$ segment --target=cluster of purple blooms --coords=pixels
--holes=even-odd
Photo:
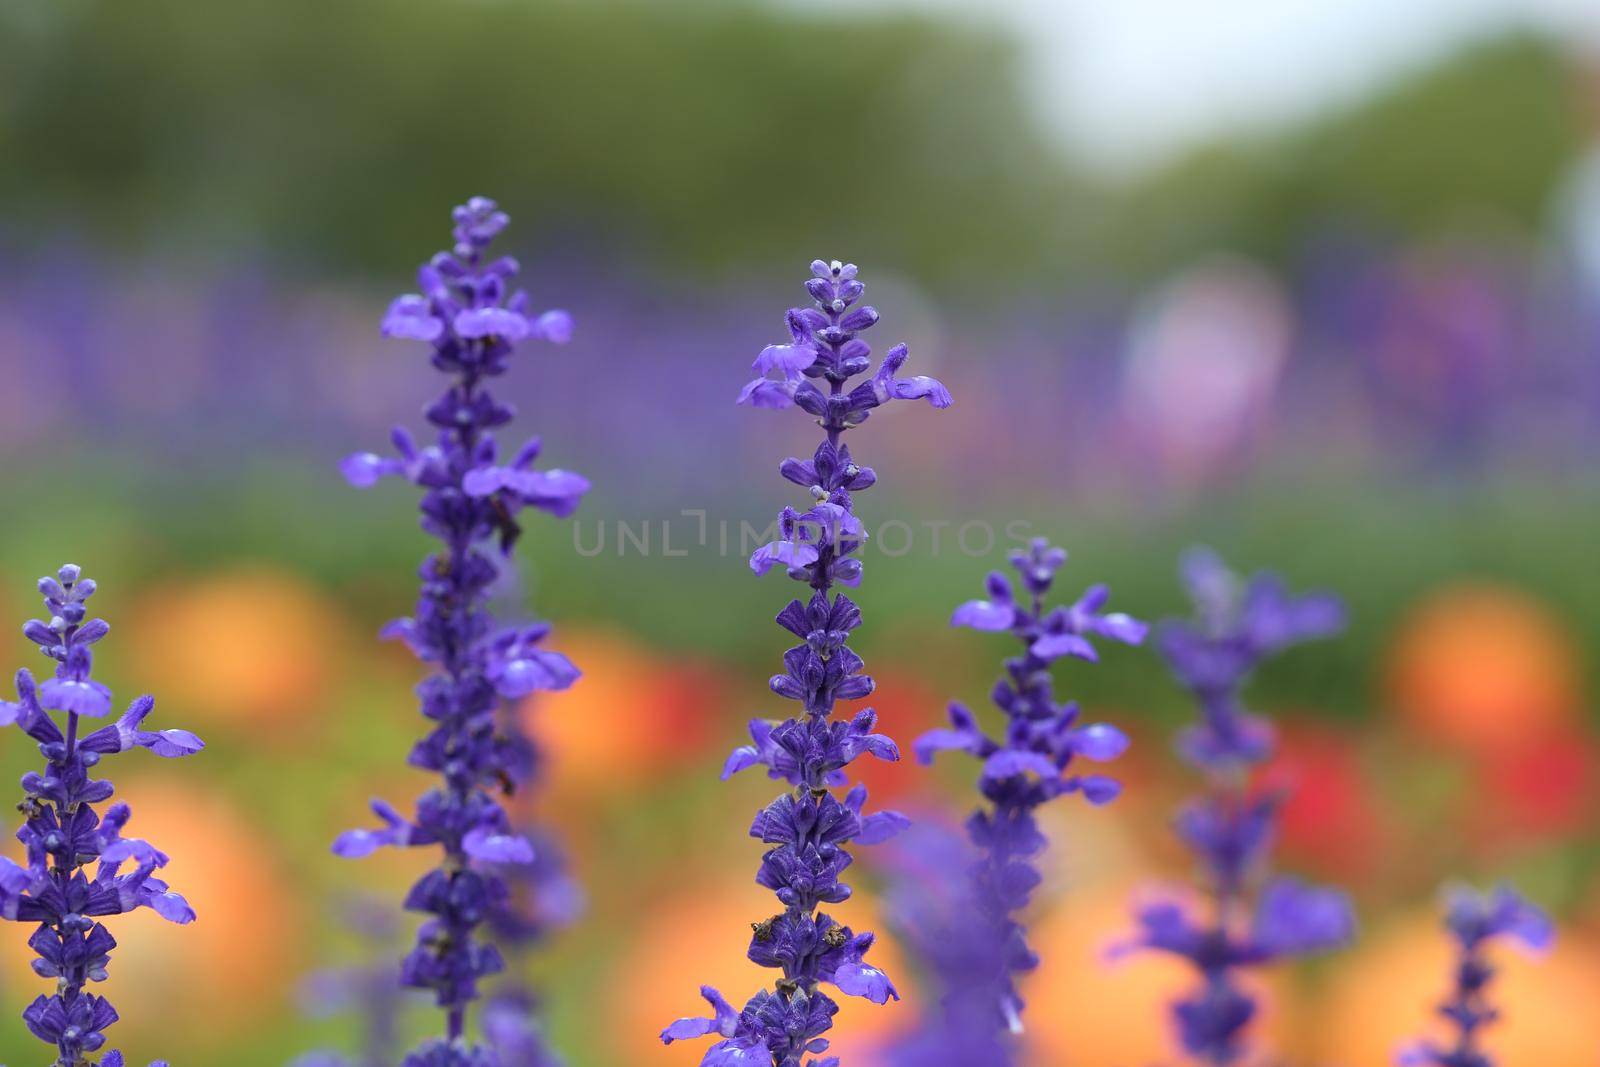
[[[1492,942],[1507,938],[1534,952],[1549,948],[1555,936],[1549,917],[1514,891],[1502,886],[1487,895],[1464,888],[1453,889],[1448,896],[1444,923],[1458,950],[1451,994],[1436,1009],[1454,1031],[1454,1041],[1446,1047],[1424,1040],[1404,1049],[1396,1059],[1400,1067],[1494,1067],[1494,1060],[1480,1047],[1479,1036],[1482,1029],[1496,1020],[1498,1014],[1488,1000],[1487,990],[1496,972],[1486,953]]]
[[[567,658],[542,646],[548,624],[497,628],[485,605],[519,532],[517,515],[529,506],[562,518],[573,513],[589,483],[570,471],[532,469],[541,443],[534,437],[502,463],[494,431],[511,421],[514,411],[489,393],[488,382],[506,372],[515,342],[532,338],[564,343],[572,332],[570,318],[559,310],[532,317],[526,292],[508,290],[520,267],[510,256],[488,259],[487,250],[509,221],[491,200],[475,198],[454,211],[454,245],[418,270],[419,293],[394,301],[383,322],[384,335],[429,343],[433,366],[451,379],[447,391],[424,412],[437,441],[423,448],[402,428],[392,433],[396,455],[354,454],[341,467],[349,482],[363,488],[388,475],[399,475],[422,489],[421,527],[443,544],[420,567],[421,591],[414,616],[388,624],[383,636],[400,639],[436,672],[417,687],[423,715],[435,726],[410,752],[411,765],[436,773],[443,781],[419,799],[411,819],[379,800],[372,805],[383,826],[341,834],[333,850],[346,857],[363,856],[382,846],[440,848],[443,861],[413,885],[404,906],[427,916],[400,971],[403,985],[431,992],[446,1016],[445,1034],[411,1052],[404,1067],[495,1067],[499,1054],[468,1036],[467,1013],[483,979],[506,968],[503,955],[482,929],[496,924],[513,898],[507,871],[537,862],[534,846],[514,828],[499,798],[530,776],[534,757],[526,738],[501,728],[501,702],[570,686],[580,674]],[[480,1030],[505,1033],[505,1006],[481,1020]]]
[[[983,761],[977,788],[988,803],[969,818],[966,830],[981,856],[971,867],[971,936],[946,939],[942,952],[956,956],[934,966],[951,974],[943,1004],[947,1025],[956,1032],[987,1035],[986,1058],[952,1059],[952,1044],[940,1045],[932,1062],[953,1064],[1003,1062],[1004,1032],[1020,1033],[1023,1004],[1015,979],[1038,965],[1018,916],[1042,879],[1033,861],[1047,843],[1035,820],[1036,809],[1053,799],[1076,792],[1096,806],[1111,802],[1121,790],[1118,782],[1102,775],[1073,773],[1074,758],[1098,762],[1116,759],[1128,748],[1127,736],[1109,723],[1080,723],[1080,708],[1075,701],[1056,701],[1051,665],[1065,657],[1097,661],[1096,638],[1138,646],[1147,635],[1147,625],[1124,614],[1102,612],[1110,593],[1104,585],[1091,586],[1075,603],[1047,608],[1046,600],[1068,553],[1039,539],[1010,558],[1022,585],[1021,598],[1005,573],[988,575],[985,598],[966,602],[954,611],[951,624],[992,632],[1008,632],[1022,644],[1021,652],[1005,661],[1005,674],[996,682],[990,697],[1007,719],[999,738],[984,732],[971,710],[954,701],[949,707],[950,727],[925,733],[914,745],[918,759],[926,764],[940,750],[961,750]]]
[[[1177,901],[1150,902],[1139,911],[1140,936],[1131,947],[1166,952],[1188,961],[1201,976],[1200,987],[1172,1006],[1183,1049],[1196,1060],[1221,1067],[1238,1062],[1245,1055],[1245,1030],[1257,1011],[1256,999],[1241,985],[1242,970],[1287,957],[1324,951],[1347,943],[1354,936],[1354,915],[1344,894],[1280,876],[1258,886],[1274,834],[1282,795],[1251,791],[1248,773],[1272,755],[1275,739],[1269,724],[1244,710],[1239,692],[1261,662],[1292,644],[1336,634],[1345,623],[1342,605],[1329,595],[1291,596],[1277,577],[1263,573],[1242,584],[1210,551],[1196,550],[1187,556],[1181,570],[1197,613],[1192,621],[1168,621],[1158,633],[1158,648],[1174,674],[1196,701],[1201,720],[1179,736],[1179,753],[1207,776],[1211,789],[1177,816],[1176,830],[1203,870],[1214,909],[1204,918]]]
[[[16,724],[37,742],[46,767],[22,776],[23,800],[18,806],[27,819],[16,835],[26,850],[26,866],[0,857],[0,918],[38,925],[29,941],[35,974],[55,982],[56,992],[38,996],[22,1013],[29,1032],[55,1050],[54,1067],[85,1067],[106,1042],[105,1030],[119,1019],[110,1001],[88,991],[88,984],[106,979],[115,938],[99,920],[145,906],[172,923],[187,924],[196,918],[188,903],[155,874],[169,857],[144,840],[122,836],[132,814],[127,803],[114,803],[101,814],[95,809],[114,795],[112,782],[92,776],[103,757],[142,747],[162,757],[183,757],[204,748],[200,739],[184,729],[146,730],[142,725],[154,706],[151,696],[140,697],[115,721],[85,733],[83,722],[104,719],[113,709],[110,690],[92,677],[92,646],[110,632],[104,620],[88,617],[87,603],[97,586],[73,564],[38,582],[48,619],[28,621],[22,632],[56,663],[54,676],[38,683],[26,668],[16,675],[17,702],[0,701],[0,725]],[[124,1067],[123,1054],[112,1050],[99,1061],[100,1067]]]
[[[858,783],[841,798],[833,792],[847,785],[846,767],[863,752],[887,761],[900,758],[893,740],[875,731],[877,714],[869,707],[847,721],[831,719],[836,702],[863,699],[875,689],[860,656],[847,645],[862,616],[856,604],[833,586],[858,584],[863,566],[856,554],[867,536],[853,509],[853,494],[875,485],[875,472],[856,463],[841,437],[889,400],[926,398],[936,409],[950,406],[950,393],[929,377],[895,378],[908,355],[904,344],[891,348],[873,377],[851,388],[851,380],[869,371],[871,349],[859,335],[878,321],[878,311],[859,302],[864,289],[854,265],[817,260],[806,286],[814,305],[788,311],[790,342],[765,348],[753,365],[762,376],[747,384],[738,401],[766,408],[796,407],[816,417],[826,436],[809,460],[787,458],[779,471],[811,497],[806,512],[786,507],[779,518],[780,540],[756,550],[749,564],[760,575],[781,564],[792,579],[810,587],[809,598],[792,600],[776,617],[779,625],[800,640],[784,654],[784,672],[769,680],[774,694],[800,703],[804,717],[750,723],[752,743],[734,750],[724,767],[723,778],[758,764],[792,787],[756,815],[749,834],[767,845],[756,881],[775,893],[784,910],[754,923],[747,956],[758,965],[782,972],[771,991],[759,991],[738,1011],[715,988],[701,987],[712,1016],[680,1019],[661,1032],[664,1042],[709,1035],[719,1037],[701,1059],[704,1067],[837,1067],[839,1058],[807,1059],[825,1052],[837,1004],[820,986],[829,982],[841,992],[880,1003],[899,996],[886,974],[864,960],[875,935],[855,932],[818,908],[847,900],[852,890],[839,879],[853,859],[846,845],[881,843],[908,824],[904,816],[891,811],[863,814],[867,790]]]

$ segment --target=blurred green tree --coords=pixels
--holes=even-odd
[[[682,267],[812,256],[831,249],[970,275],[1011,262],[1023,268],[1052,244],[1039,234],[1063,170],[1028,120],[1015,82],[1012,47],[1004,40],[913,17],[808,16],[752,4],[418,0],[279,0],[269,3],[186,0],[69,1],[48,17],[27,0],[0,0],[1,150],[11,162],[0,181],[12,218],[74,221],[82,229],[127,239],[220,242],[263,234],[281,248],[325,260],[391,264],[436,222],[438,207],[482,190],[555,236],[618,245]]]

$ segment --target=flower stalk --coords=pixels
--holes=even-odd
[[[90,731],[89,724],[106,717],[112,710],[111,690],[92,677],[93,646],[110,632],[108,623],[88,615],[87,604],[97,585],[71,563],[38,583],[48,619],[28,621],[22,632],[57,664],[53,677],[38,683],[26,668],[16,675],[17,701],[0,701],[0,725],[15,724],[37,742],[46,767],[22,777],[24,823],[17,835],[27,851],[25,866],[0,857],[0,918],[37,925],[29,941],[35,974],[55,981],[55,993],[38,996],[22,1013],[29,1032],[55,1050],[54,1067],[124,1067],[123,1054],[114,1050],[98,1061],[90,1058],[106,1044],[105,1032],[120,1016],[108,1000],[89,991],[90,983],[106,980],[115,939],[101,919],[143,907],[178,925],[193,922],[196,912],[154,872],[168,864],[168,856],[146,841],[122,835],[133,814],[125,802],[96,810],[115,794],[111,781],[92,777],[104,757],[141,747],[167,759],[191,755],[205,747],[197,735],[183,729],[145,730],[142,725],[153,709],[154,699],[143,695],[112,723]]]
[[[382,636],[402,641],[435,672],[418,687],[422,713],[433,727],[411,750],[409,764],[439,775],[441,784],[420,797],[410,818],[379,799],[371,805],[383,825],[344,833],[333,850],[345,857],[361,857],[380,847],[437,847],[441,862],[412,887],[404,906],[427,916],[400,970],[403,985],[431,992],[444,1015],[443,1035],[411,1052],[403,1067],[488,1067],[495,1062],[493,1050],[470,1037],[468,1013],[483,979],[505,969],[504,957],[482,929],[509,897],[506,868],[535,863],[534,848],[513,826],[500,800],[526,772],[526,747],[497,726],[502,701],[570,686],[580,674],[567,657],[541,646],[551,627],[543,623],[497,629],[486,603],[521,530],[517,515],[531,507],[561,518],[571,514],[590,485],[581,476],[562,470],[534,470],[541,442],[533,437],[502,462],[495,434],[515,413],[490,392],[490,382],[507,372],[516,343],[533,338],[562,343],[571,335],[571,320],[563,311],[531,315],[527,293],[509,288],[520,267],[512,257],[489,258],[488,248],[509,221],[492,201],[477,197],[455,210],[454,248],[437,255],[417,272],[420,293],[399,297],[382,322],[384,335],[428,343],[432,365],[450,380],[446,390],[425,412],[436,442],[423,448],[403,428],[393,431],[394,456],[359,453],[343,461],[347,481],[364,488],[387,476],[401,476],[421,490],[421,527],[442,544],[420,567],[421,591],[414,615],[386,625]]]
[[[1283,795],[1252,789],[1250,772],[1272,756],[1276,744],[1270,724],[1243,708],[1242,686],[1266,658],[1293,645],[1339,632],[1345,623],[1342,605],[1330,595],[1291,596],[1277,577],[1261,573],[1244,585],[1210,551],[1196,550],[1187,556],[1181,569],[1196,611],[1193,621],[1169,621],[1159,630],[1158,648],[1172,671],[1197,704],[1198,721],[1178,736],[1179,755],[1203,774],[1207,792],[1178,815],[1175,830],[1198,862],[1210,906],[1204,913],[1178,900],[1156,899],[1138,909],[1140,934],[1121,951],[1145,949],[1173,954],[1191,964],[1200,979],[1197,988],[1171,1006],[1182,1049],[1197,1062],[1219,1067],[1238,1063],[1246,1054],[1246,1032],[1257,1011],[1256,999],[1243,982],[1249,970],[1287,957],[1319,953],[1348,943],[1354,935],[1354,916],[1345,894],[1285,877],[1267,878],[1265,871]]]
[[[806,286],[813,305],[788,311],[789,343],[765,347],[753,364],[758,376],[741,393],[738,402],[769,409],[797,408],[816,419],[826,435],[809,459],[785,459],[779,473],[807,493],[805,510],[785,506],[778,520],[780,539],[755,550],[749,564],[759,576],[777,567],[811,591],[806,600],[794,599],[776,616],[778,625],[800,640],[784,654],[784,670],[768,682],[774,694],[799,704],[803,715],[778,722],[757,719],[750,724],[752,742],[735,750],[724,765],[723,778],[758,764],[791,787],[756,816],[748,833],[768,846],[755,880],[775,893],[783,910],[753,923],[748,958],[780,973],[771,991],[759,991],[738,1011],[709,985],[701,991],[713,1011],[709,1017],[680,1019],[661,1032],[664,1043],[711,1034],[720,1038],[703,1055],[703,1067],[839,1067],[839,1058],[805,1059],[826,1052],[836,1004],[823,985],[881,1004],[899,995],[887,975],[864,960],[875,936],[840,924],[820,908],[847,900],[852,890],[839,878],[854,860],[846,845],[882,842],[908,824],[904,816],[887,810],[865,815],[866,788],[849,785],[845,769],[860,754],[896,761],[900,753],[892,740],[876,731],[877,714],[869,707],[845,722],[831,718],[837,702],[866,698],[876,686],[848,641],[863,619],[857,604],[835,588],[860,583],[865,530],[854,510],[854,495],[875,485],[876,473],[857,463],[842,438],[890,400],[925,399],[936,409],[951,405],[949,390],[931,377],[897,378],[909,352],[903,343],[890,349],[871,378],[850,384],[870,369],[870,346],[860,335],[879,321],[878,311],[859,302],[864,290],[855,265],[817,260]]]
[[[1021,1033],[1023,1004],[1015,979],[1039,965],[1019,917],[1042,878],[1033,860],[1047,845],[1034,816],[1039,807],[1059,797],[1077,793],[1094,806],[1110,803],[1120,792],[1120,783],[1101,774],[1075,774],[1074,760],[1101,762],[1117,759],[1128,747],[1127,735],[1108,723],[1082,723],[1078,703],[1056,701],[1051,666],[1063,657],[1098,662],[1094,638],[1138,646],[1149,627],[1125,614],[1103,612],[1110,593],[1104,585],[1092,586],[1074,603],[1048,608],[1045,603],[1068,553],[1040,538],[1010,557],[1024,592],[1019,598],[1009,577],[997,571],[987,576],[985,597],[957,607],[950,623],[982,631],[1010,633],[1022,650],[1007,660],[991,697],[1007,723],[997,738],[988,735],[968,708],[954,701],[949,706],[950,727],[925,733],[913,746],[919,761],[928,764],[939,750],[962,750],[983,762],[977,786],[985,803],[967,821],[968,836],[980,855],[969,867],[970,892],[967,936],[940,939],[949,954],[938,968],[945,979],[944,1026],[953,1036],[930,1045],[924,1062],[962,1067],[1008,1062],[1012,1054],[1005,1035]]]

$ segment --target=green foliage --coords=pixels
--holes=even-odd
[[[417,234],[436,228],[438,207],[481,190],[497,196],[519,220],[539,220],[548,234],[619,244],[673,266],[815,255],[813,249],[847,246],[856,258],[939,264],[968,271],[1039,246],[1036,180],[1055,170],[1019,105],[1009,45],[914,17],[808,18],[747,5],[483,2],[440,0],[277,0],[269,4],[182,0],[91,3],[46,28],[9,14],[20,98],[3,121],[6,155],[26,165],[8,169],[0,191],[26,215],[73,218],[80,227],[146,240],[175,228],[181,239],[217,241],[262,234],[291,251],[386,265],[408,258]]]

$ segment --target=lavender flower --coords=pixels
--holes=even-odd
[[[570,318],[557,310],[532,318],[526,293],[506,291],[519,266],[510,256],[486,261],[487,249],[509,220],[492,201],[477,197],[455,210],[454,249],[437,255],[417,272],[421,295],[402,296],[391,306],[382,326],[386,335],[429,342],[432,364],[451,379],[445,394],[425,410],[438,442],[421,448],[403,428],[392,433],[397,457],[362,453],[347,458],[342,468],[349,482],[362,488],[387,475],[401,475],[423,490],[421,526],[444,544],[420,567],[421,593],[414,616],[389,623],[382,635],[399,639],[437,671],[418,687],[423,715],[436,726],[410,752],[410,764],[440,774],[443,783],[420,798],[411,819],[378,799],[371,805],[383,825],[340,835],[333,851],[347,857],[363,856],[382,846],[440,847],[443,862],[414,885],[404,907],[429,915],[400,971],[403,985],[431,991],[446,1015],[445,1035],[412,1051],[403,1067],[493,1067],[495,1054],[467,1037],[467,1010],[484,978],[505,968],[499,949],[479,937],[479,929],[506,901],[509,891],[501,868],[536,861],[531,842],[515,832],[497,796],[509,787],[526,759],[524,747],[495,728],[500,701],[569,686],[580,673],[566,657],[543,647],[547,624],[495,630],[484,604],[520,529],[516,515],[530,505],[559,517],[571,514],[589,485],[584,478],[563,470],[532,470],[541,442],[533,437],[503,464],[492,432],[510,421],[514,411],[491,396],[486,383],[507,371],[514,342],[532,337],[561,342],[570,335]]]
[[[1493,1067],[1494,1061],[1479,1045],[1479,1031],[1499,1017],[1486,994],[1496,971],[1487,956],[1490,943],[1506,937],[1535,952],[1549,948],[1555,933],[1546,914],[1504,885],[1488,895],[1460,887],[1448,895],[1445,924],[1459,951],[1451,994],[1437,1009],[1456,1033],[1449,1048],[1424,1040],[1401,1051],[1396,1060],[1403,1067]]]
[[[1198,614],[1193,622],[1170,621],[1161,628],[1158,647],[1177,678],[1194,695],[1202,721],[1179,736],[1179,753],[1208,776],[1209,794],[1181,812],[1175,824],[1180,837],[1201,863],[1215,907],[1209,918],[1200,918],[1179,902],[1160,900],[1139,910],[1140,936],[1128,947],[1168,952],[1189,961],[1201,975],[1201,987],[1172,1006],[1183,1049],[1198,1061],[1221,1066],[1237,1062],[1244,1054],[1244,1031],[1256,1012],[1256,1001],[1239,985],[1239,969],[1341,946],[1353,937],[1354,921],[1348,900],[1336,890],[1311,887],[1291,878],[1272,878],[1256,895],[1253,891],[1272,842],[1281,796],[1251,794],[1245,781],[1249,768],[1271,756],[1274,736],[1265,722],[1243,710],[1239,693],[1244,683],[1264,658],[1293,644],[1333,634],[1343,627],[1343,607],[1326,594],[1292,598],[1275,576],[1259,574],[1243,588],[1215,555],[1202,550],[1188,554],[1181,569]]]
[[[1012,1067],[1019,1059],[1015,1042],[995,1022],[997,976],[1008,976],[1012,945],[979,917],[987,915],[975,878],[951,877],[951,872],[978,868],[980,855],[957,829],[921,820],[892,844],[888,862],[891,872],[887,909],[902,943],[924,969],[931,987],[940,995],[937,1006],[923,1008],[916,1026],[888,1049],[885,1062],[892,1067]]]
[[[962,750],[983,761],[978,787],[987,803],[968,820],[968,834],[982,856],[970,869],[972,889],[970,924],[982,934],[968,939],[991,946],[981,957],[965,961],[966,980],[945,1002],[947,1022],[953,1029],[979,1033],[1020,1032],[1023,1005],[1014,978],[1038,966],[1016,914],[1026,906],[1041,877],[1031,860],[1046,846],[1033,814],[1039,806],[1058,797],[1076,792],[1097,806],[1116,798],[1120,785],[1104,775],[1068,773],[1075,757],[1098,762],[1117,758],[1128,746],[1127,736],[1108,723],[1081,724],[1078,704],[1054,699],[1051,666],[1067,656],[1097,662],[1094,637],[1137,646],[1145,639],[1148,626],[1124,614],[1102,612],[1110,593],[1104,585],[1092,586],[1073,604],[1046,609],[1045,600],[1068,553],[1040,538],[1010,558],[1021,579],[1024,596],[1019,601],[1010,580],[1001,572],[990,573],[986,584],[987,598],[964,603],[952,614],[952,625],[1012,634],[1023,646],[1020,654],[1005,661],[1005,675],[992,690],[992,701],[1007,715],[1007,727],[998,741],[983,731],[973,713],[958,702],[949,705],[951,727],[925,733],[915,744],[916,757],[926,764],[941,750]],[[952,1044],[943,1043],[931,1063],[976,1064],[990,1061],[951,1058]]]
[[[892,347],[874,376],[850,389],[849,382],[869,369],[870,347],[859,335],[878,321],[878,311],[858,302],[864,290],[854,265],[817,260],[806,286],[815,304],[786,315],[792,343],[766,347],[754,363],[761,376],[745,387],[739,402],[770,408],[798,407],[816,418],[827,436],[809,460],[789,458],[779,467],[783,477],[807,490],[810,502],[805,513],[786,507],[779,518],[780,540],[757,549],[749,563],[758,575],[778,566],[813,590],[807,601],[793,600],[776,616],[778,624],[801,640],[784,654],[785,671],[769,680],[772,691],[801,705],[805,718],[751,722],[752,743],[732,752],[722,777],[758,764],[793,787],[756,815],[749,834],[769,845],[755,880],[775,892],[784,910],[754,924],[748,955],[754,963],[783,972],[771,992],[761,990],[738,1012],[714,988],[701,988],[712,1015],[678,1020],[661,1032],[663,1042],[713,1034],[720,1039],[705,1052],[701,1067],[799,1067],[806,1055],[824,1053],[836,1005],[821,984],[880,1003],[899,996],[886,974],[863,959],[875,935],[854,932],[817,908],[848,899],[852,890],[838,879],[853,860],[845,845],[882,842],[907,824],[904,816],[887,810],[864,816],[866,789],[858,783],[840,799],[833,791],[848,784],[844,768],[863,752],[888,761],[900,758],[893,740],[875,731],[876,713],[868,707],[847,722],[830,719],[836,702],[862,699],[875,689],[860,656],[846,644],[862,617],[855,603],[832,587],[859,583],[863,566],[855,554],[867,535],[853,511],[852,494],[876,483],[874,471],[856,464],[841,437],[889,400],[925,398],[935,407],[949,407],[951,394],[933,378],[895,379],[908,354],[905,344]],[[838,1067],[838,1057],[808,1060],[808,1067]]]
[[[46,767],[22,776],[24,823],[16,837],[26,848],[26,866],[0,857],[0,917],[38,926],[28,943],[37,956],[32,968],[42,978],[55,980],[55,993],[38,997],[21,1013],[30,1033],[55,1050],[54,1067],[85,1067],[106,1042],[105,1031],[119,1016],[108,1000],[87,991],[88,982],[105,980],[115,939],[98,918],[147,907],[169,921],[185,925],[196,918],[188,903],[154,874],[169,858],[149,843],[121,835],[132,815],[127,803],[114,803],[101,814],[94,808],[114,795],[111,782],[90,776],[103,757],[141,746],[164,758],[190,755],[204,747],[200,739],[185,729],[143,730],[154,701],[140,696],[116,721],[84,734],[83,721],[108,716],[113,702],[109,688],[92,678],[92,646],[110,632],[104,620],[87,617],[86,603],[97,587],[73,564],[38,582],[48,621],[32,620],[22,630],[57,666],[53,677],[37,684],[28,669],[18,671],[16,702],[0,701],[0,725],[16,724],[37,742]],[[98,1063],[103,1067],[124,1067],[121,1052],[111,1051]],[[86,872],[87,864],[99,861],[93,879]],[[64,730],[50,713],[64,716]]]

